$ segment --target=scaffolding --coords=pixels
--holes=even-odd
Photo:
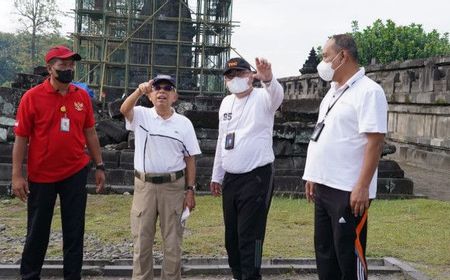
[[[157,74],[168,74],[175,77],[179,94],[183,96],[209,95],[220,95],[225,93],[222,74],[224,65],[230,56],[230,46],[233,23],[231,19],[232,7],[232,0],[76,0],[75,14],[76,22],[74,37],[74,48],[84,59],[77,64],[75,78],[79,81],[84,82],[106,101],[114,100],[130,93],[135,90],[139,83],[149,80]]]

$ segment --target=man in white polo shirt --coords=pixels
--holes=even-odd
[[[367,266],[365,255],[367,228],[367,212],[371,200],[376,197],[377,169],[387,127],[387,102],[383,89],[375,82],[366,76],[364,68],[359,68],[356,43],[349,34],[333,35],[326,43],[323,49],[323,60],[317,67],[319,76],[326,81],[332,81],[330,89],[321,103],[318,120],[309,145],[303,178],[306,182],[305,191],[307,199],[315,202],[315,249],[319,279],[367,279]]]
[[[170,280],[181,280],[181,246],[183,229],[181,222],[182,211],[187,207],[191,210],[196,206],[194,197],[196,170],[194,156],[200,154],[200,150],[193,126],[189,119],[175,112],[171,105],[177,100],[174,78],[167,75],[159,75],[148,82],[141,83],[135,91],[125,100],[120,109],[121,113],[125,116],[127,128],[135,132],[135,151],[134,155],[135,177],[135,184],[131,215],[131,230],[134,238],[133,279],[153,279],[153,253],[152,249],[156,230],[156,222],[159,215],[163,244],[164,258],[162,266],[161,279]],[[151,109],[140,106],[135,106],[137,101],[142,95],[146,95],[155,106]]]
[[[253,74],[249,63],[242,58],[233,58],[226,63],[224,75],[227,88],[232,94],[225,97],[221,104],[219,112],[219,133],[210,188],[213,195],[217,196],[223,193],[223,208],[225,227],[225,244],[228,255],[228,261],[232,271],[234,280],[261,279],[260,270],[263,244],[268,213],[273,190],[273,167],[274,155],[272,145],[272,140],[274,116],[283,99],[283,88],[273,76],[270,63],[264,59],[256,59],[257,74]],[[261,81],[264,88],[253,88],[252,83],[254,78]]]

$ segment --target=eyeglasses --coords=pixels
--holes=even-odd
[[[159,86],[161,85],[153,85],[153,89],[157,91],[161,90],[161,89],[165,91],[171,91],[175,89],[175,87],[171,85]]]
[[[234,78],[235,77],[242,77],[249,73],[250,73],[250,71],[235,69],[230,71],[224,75],[226,79],[230,80]]]

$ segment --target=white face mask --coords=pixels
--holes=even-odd
[[[238,94],[242,93],[246,91],[250,88],[249,81],[249,77],[234,77],[232,80],[226,81],[226,85],[229,91],[234,94]]]
[[[323,80],[327,81],[331,81],[333,78],[335,72],[338,68],[342,66],[342,64],[340,65],[335,69],[332,68],[332,64],[338,55],[337,55],[329,62],[325,62],[323,59],[317,66],[317,70],[319,75]]]

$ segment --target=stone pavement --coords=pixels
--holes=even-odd
[[[415,166],[407,162],[396,161],[404,171],[405,173],[404,177],[411,179],[414,183],[414,195],[424,195],[431,199],[435,199],[439,200],[450,201],[450,171],[433,170],[427,169],[420,167]]]
[[[264,279],[271,280],[317,280],[315,259],[264,259],[261,271]],[[182,278],[188,280],[203,280],[207,279],[216,280],[231,280],[231,272],[226,262],[226,258],[189,258],[183,260],[182,273]],[[430,280],[426,276],[409,265],[391,257],[387,257],[380,259],[368,259],[369,271],[369,280],[395,280],[399,279],[420,280]],[[131,276],[132,272],[131,260],[124,259],[115,261],[99,260],[89,260],[84,262],[83,269],[83,279],[102,280],[129,280]],[[61,279],[62,271],[62,262],[59,260],[49,260],[45,262],[42,272],[42,279],[46,280]],[[0,264],[0,279],[18,279],[19,271],[19,264]],[[154,267],[155,279],[158,280],[161,272],[161,264],[157,263]]]
[[[318,278],[316,274],[304,274],[300,275],[296,274],[287,274],[285,275],[263,275],[263,280],[317,280]],[[368,280],[399,280],[408,279],[400,273],[395,274],[385,275],[370,275]],[[189,280],[231,280],[231,276],[226,277],[224,276],[213,276],[207,275],[209,276],[202,276],[182,277],[182,279]],[[130,280],[131,278],[98,277],[94,278],[89,277],[84,279],[99,280]],[[43,280],[52,280],[57,278],[40,278]],[[155,280],[160,280],[160,278],[156,277]]]
[[[263,280],[317,280],[318,278],[316,274],[300,274],[291,273],[293,274],[277,275],[263,275]],[[383,275],[381,274],[373,275],[369,275],[369,280],[402,280],[409,279],[401,273],[396,273],[394,274]],[[182,279],[189,280],[232,280],[231,276],[222,276],[200,275],[198,276],[182,276]],[[82,279],[99,280],[130,280],[130,277],[126,278],[122,277],[93,277],[87,277]],[[51,277],[42,277],[41,280],[59,280],[63,278]],[[155,277],[154,280],[160,280],[160,277]],[[0,276],[0,279],[9,279],[4,278]],[[14,278],[9,278],[10,279],[16,279]]]

